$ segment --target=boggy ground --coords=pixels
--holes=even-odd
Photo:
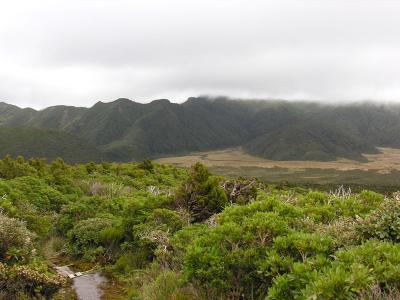
[[[378,185],[400,185],[400,149],[386,148],[379,148],[381,153],[377,154],[367,154],[363,155],[369,160],[366,162],[344,159],[339,159],[335,161],[324,162],[312,161],[277,161],[269,160],[247,154],[240,148],[230,148],[227,149],[203,152],[196,152],[181,156],[159,158],[156,162],[170,164],[182,167],[188,167],[196,162],[200,162],[208,167],[214,172],[227,176],[237,176],[256,177],[271,182],[277,182],[285,180],[295,183],[338,184],[344,183],[361,184],[367,185],[371,184]]]

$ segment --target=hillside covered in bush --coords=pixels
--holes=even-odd
[[[275,186],[244,178],[228,179],[213,175],[202,164],[196,164],[189,170],[144,161],[140,163],[119,164],[115,163],[69,165],[58,159],[49,164],[40,159],[24,160],[21,156],[15,160],[7,157],[0,162],[0,299],[74,299],[58,292],[70,283],[51,269],[51,259],[47,254],[50,247],[60,260],[97,268],[105,272],[122,287],[122,299],[388,299],[397,299],[400,295],[400,193],[384,195],[366,189],[356,194],[343,187],[329,193],[306,189]]]
[[[100,155],[93,148],[102,153],[104,160],[124,162],[197,151],[209,150],[240,146],[248,153],[273,160],[299,160],[330,161],[342,158],[364,161],[364,153],[379,153],[378,147],[400,148],[400,109],[399,105],[357,104],[349,104],[338,106],[306,102],[239,100],[200,97],[190,98],[180,105],[163,99],[144,104],[125,99],[120,99],[107,103],[99,102],[89,108],[68,106],[54,106],[38,111],[27,108],[23,109],[3,102],[0,103],[0,125],[14,127],[32,127],[38,130],[49,129],[65,132],[78,139],[70,146],[74,152],[83,151],[83,146],[77,146],[78,142],[85,143],[87,154],[81,158],[91,156],[93,160]],[[53,158],[53,152],[58,151],[60,157],[69,162],[77,162],[76,158],[81,156],[69,157],[52,143],[42,154],[48,158]],[[35,146],[16,136],[20,144],[25,150],[24,155],[28,157],[38,156]],[[16,156],[21,153],[11,143],[8,147],[10,155]],[[0,139],[7,140],[3,136],[6,131],[0,131]],[[61,145],[67,136],[60,136]],[[49,132],[43,131],[43,136],[48,136]]]
[[[94,147],[89,146],[83,141],[63,131],[55,130],[40,129],[29,127],[18,127],[0,126],[0,157],[2,158],[9,154],[13,154],[14,157],[20,156],[29,157],[46,157],[50,162],[58,157],[63,157],[66,161],[75,162],[101,161],[104,156],[101,152]]]

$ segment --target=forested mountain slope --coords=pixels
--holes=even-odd
[[[356,104],[336,106],[304,102],[233,100],[224,98],[190,98],[183,104],[172,103],[166,99],[156,100],[146,104],[137,103],[126,98],[107,103],[99,102],[90,108],[55,106],[39,111],[27,108],[23,109],[4,103],[0,103],[0,125],[42,128],[66,131],[101,151],[108,160],[127,161],[188,152],[241,146],[250,153],[274,160],[334,160],[339,157],[363,160],[362,153],[375,153],[378,146],[393,147],[400,147],[400,107],[393,105]]]
[[[65,161],[73,163],[77,162],[96,161],[100,161],[104,159],[103,154],[95,148],[87,145],[86,143],[68,133],[60,131],[23,127],[16,127],[0,126],[0,158],[10,154],[14,156],[22,156],[26,158],[37,157],[43,157],[49,160],[53,160],[58,157],[62,157]]]

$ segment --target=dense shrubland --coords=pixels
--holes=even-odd
[[[41,159],[5,158],[0,161],[0,299],[51,298],[66,282],[52,271],[44,250],[50,239],[57,240],[56,251],[65,258],[102,268],[123,283],[126,299],[382,299],[399,297],[400,284],[400,194],[384,195],[365,190],[359,193],[328,193],[299,188],[281,188],[242,178],[228,181],[212,174],[202,165],[196,164],[189,171],[146,161],[141,163],[119,164],[115,163],[68,165],[59,159],[48,164]]]

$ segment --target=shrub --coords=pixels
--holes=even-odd
[[[247,218],[252,216],[258,212],[273,212],[277,214],[281,219],[287,221],[289,224],[297,222],[297,218],[301,217],[304,213],[300,209],[289,204],[283,203],[278,199],[274,196],[267,196],[264,194],[260,194],[257,201],[255,201],[247,205],[241,206],[230,206],[226,207],[222,213],[218,215],[218,224],[230,223],[231,222],[242,224]]]
[[[376,241],[369,241],[360,246],[355,246],[345,250],[340,250],[335,254],[336,260],[333,262],[331,267],[323,269],[315,280],[308,284],[304,291],[304,296],[313,299],[355,299],[365,291],[368,291],[372,285],[377,284],[385,290],[389,290],[394,287],[399,287],[400,277],[400,245]]]
[[[172,248],[173,253],[171,255],[171,262],[172,268],[176,269],[180,269],[182,267],[186,253],[192,243],[198,238],[202,236],[207,234],[209,229],[206,225],[202,224],[195,224],[188,226],[184,227],[173,235],[170,240]]]
[[[57,230],[61,233],[66,234],[78,222],[89,218],[93,218],[99,210],[103,201],[98,197],[92,197],[90,198],[86,197],[82,197],[79,201],[70,203],[62,208],[56,226]]]
[[[104,249],[98,248],[101,247],[102,235],[102,230],[112,225],[112,221],[108,219],[98,218],[89,218],[91,219],[84,220],[77,223],[72,230],[68,233],[75,255],[87,255],[83,258],[91,259],[93,255],[104,254]]]
[[[86,164],[85,167],[88,174],[93,174],[96,170],[96,164],[94,162],[90,162]]]
[[[26,299],[26,297],[37,299],[45,298],[46,299],[51,299],[54,294],[63,286],[66,284],[66,280],[60,275],[50,275],[30,268],[26,266],[16,266],[8,267],[1,263],[0,264],[0,299]]]
[[[315,232],[324,236],[329,236],[332,238],[335,245],[338,248],[345,246],[356,245],[360,242],[360,238],[357,232],[356,227],[356,221],[351,218],[341,218],[327,224],[314,225]]]
[[[321,255],[328,256],[333,253],[334,249],[334,245],[332,239],[329,237],[311,233],[294,232],[289,234],[285,236],[278,236],[274,241],[274,249],[281,255],[293,257],[295,259],[304,262],[309,258],[314,256]]]
[[[318,275],[318,271],[329,265],[330,261],[326,258],[322,256],[318,256],[317,258],[308,260],[304,263],[297,262],[292,265],[287,273],[279,274],[274,278],[272,287],[268,291],[267,300],[294,299],[301,299],[302,291],[306,286],[310,282],[316,279]]]
[[[372,207],[374,208],[378,205],[384,200],[384,196],[378,193],[371,191],[367,190],[363,190],[359,195],[359,196],[362,200],[363,204],[368,207]]]
[[[272,212],[256,212],[253,216],[246,218],[243,224],[243,228],[246,235],[256,243],[263,245],[271,243],[273,239],[277,236],[284,234],[288,232],[288,226],[286,222],[276,213]]]
[[[168,209],[155,209],[150,215],[147,219],[147,222],[150,222],[155,226],[166,231],[173,233],[177,231],[182,228],[183,224],[182,221],[179,216],[176,212]]]
[[[205,220],[214,214],[220,212],[227,205],[228,201],[226,194],[220,186],[218,180],[210,174],[206,167],[199,163],[192,166],[190,176],[183,184],[177,194],[175,205],[188,211],[191,215],[193,222],[200,222]]]
[[[386,240],[396,242],[400,242],[400,201],[394,199],[383,201],[383,203],[379,207],[366,217],[359,222],[357,229],[359,233],[363,239],[369,239],[373,238],[381,240]]]
[[[265,282],[257,281],[256,263],[260,255],[264,255],[262,251],[258,251],[257,247],[248,247],[245,232],[238,224],[229,223],[212,228],[206,233],[194,241],[188,248],[185,259],[184,266],[184,273],[190,281],[200,283],[203,289],[205,290],[227,298],[238,299],[244,294],[249,296],[254,288],[255,294]]]
[[[304,200],[302,201],[304,206],[309,205],[320,205],[327,204],[329,196],[328,194],[322,192],[314,191],[310,191],[306,196]]]
[[[146,171],[150,172],[154,172],[154,166],[152,162],[149,160],[147,159],[145,160],[138,165],[139,168]]]
[[[140,251],[133,251],[125,253],[118,258],[115,263],[113,267],[114,270],[122,274],[127,274],[134,270],[143,268],[148,264],[148,260],[147,253],[144,252],[139,250]]]
[[[157,256],[159,262],[165,266],[170,265],[171,261],[170,251],[173,249],[170,242],[170,238],[172,234],[182,228],[183,223],[177,213],[168,209],[155,209],[147,216],[145,221],[141,224],[133,226],[133,235],[135,239],[135,245],[137,250],[147,252],[150,258]]]
[[[123,230],[121,229],[122,228],[109,226],[104,228],[100,231],[100,240],[101,244],[105,247],[105,252],[107,255],[107,260],[112,261],[113,261],[118,254],[120,249],[120,245],[123,240],[124,236]]]
[[[22,176],[28,176],[36,174],[37,171],[22,159],[13,160],[8,154],[3,160],[0,160],[0,178],[9,179],[11,179]]]
[[[194,290],[184,286],[184,281],[181,274],[170,271],[164,271],[159,274],[153,281],[143,286],[141,295],[142,299],[153,300],[178,300],[199,299],[199,296]]]
[[[21,221],[14,218],[10,218],[1,213],[0,214],[0,262],[5,262],[10,263],[18,261],[28,261],[32,253],[33,245],[32,240],[34,236],[26,227],[25,223]]]
[[[42,180],[37,178],[24,176],[26,177],[20,177],[10,181],[10,186],[19,192],[19,201],[24,200],[24,201],[34,205],[36,209],[41,212],[52,211],[60,212],[61,206],[67,203],[66,197],[61,193],[48,185]]]

